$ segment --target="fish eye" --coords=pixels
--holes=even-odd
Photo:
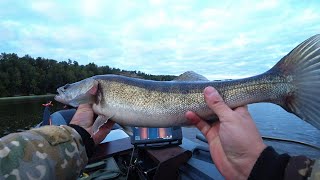
[[[65,91],[70,85],[71,84],[67,84],[63,87],[64,89]]]

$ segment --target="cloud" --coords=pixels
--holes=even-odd
[[[256,6],[257,10],[268,10],[272,9],[271,10],[278,7],[279,3],[279,1],[277,0],[262,0],[264,1],[259,1]]]
[[[128,70],[138,70],[152,74],[171,74],[178,75],[190,69],[213,79],[218,79],[245,77],[258,74],[267,70],[299,43],[318,32],[320,15],[316,8],[320,4],[316,1],[291,3],[282,0],[262,1],[198,1],[190,0],[186,1],[156,0],[137,1],[123,0],[115,1],[89,0],[75,1],[16,1],[15,6],[9,5],[12,1],[0,1],[0,7],[6,7],[0,14],[0,40],[3,42],[0,47],[3,52],[14,52],[20,55],[28,54],[35,57],[39,56],[59,60],[73,59],[82,64],[93,62],[99,65],[106,65]]]
[[[31,3],[31,9],[42,14],[47,14],[51,17],[51,14],[48,14],[50,12],[55,9],[59,9],[56,4],[52,1],[33,1],[35,2]]]

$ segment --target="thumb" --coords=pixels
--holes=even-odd
[[[217,116],[218,116],[220,121],[224,119],[223,117],[233,112],[232,109],[230,109],[219,94],[217,90],[210,86],[206,88],[205,87],[204,94],[205,100],[210,109],[212,109]]]

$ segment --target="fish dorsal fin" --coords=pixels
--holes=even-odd
[[[175,81],[210,81],[205,77],[192,71],[187,71],[185,72],[174,79],[172,80]]]

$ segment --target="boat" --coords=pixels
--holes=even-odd
[[[180,179],[184,180],[199,179],[209,180],[216,179],[224,179],[217,169],[211,158],[207,141],[198,129],[194,128],[175,127],[163,129],[164,128],[143,128],[133,127],[133,136],[127,135],[120,125],[115,124],[111,131],[96,149],[94,154],[89,160],[88,164],[78,179],[140,179],[144,180],[155,179]],[[263,137],[266,144],[273,146],[276,151],[280,153],[287,153],[290,155],[298,155],[302,154],[312,158],[318,158],[320,153],[320,148],[315,145],[293,140],[273,137],[267,137]],[[49,116],[43,116],[49,118],[38,124],[37,127],[48,124],[55,125],[68,124],[76,110],[75,109],[59,110]]]

